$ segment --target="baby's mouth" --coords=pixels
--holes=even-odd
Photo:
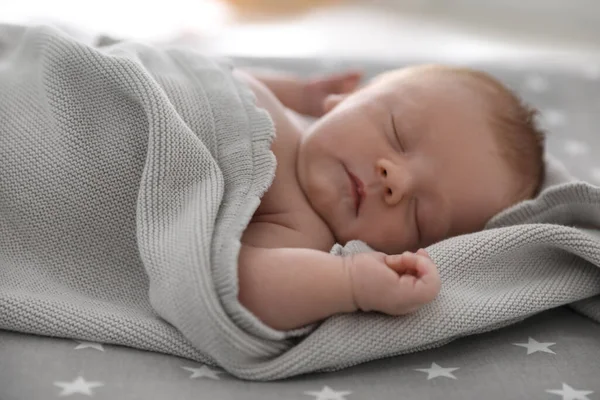
[[[350,179],[351,185],[351,189],[355,204],[356,216],[358,216],[361,204],[364,196],[363,185],[359,178],[354,175],[350,171],[346,170]]]

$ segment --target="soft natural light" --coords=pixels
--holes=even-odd
[[[0,16],[1,21],[14,23],[33,22],[57,22],[87,31],[107,33],[119,36],[155,39],[164,37],[174,33],[191,29],[197,32],[212,33],[220,28],[226,23],[229,14],[226,6],[221,2],[214,0],[170,0],[166,2],[156,2],[137,0],[105,0],[98,2],[63,0],[0,0],[2,10]]]

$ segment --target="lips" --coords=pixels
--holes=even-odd
[[[356,215],[358,216],[360,208],[361,203],[363,202],[364,196],[364,189],[362,181],[356,176],[347,170],[348,175],[351,183],[352,193],[355,203]]]

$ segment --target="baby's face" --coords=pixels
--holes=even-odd
[[[355,239],[363,240],[377,250],[392,253],[418,249],[452,236],[480,230],[491,217],[511,204],[510,192],[514,184],[514,178],[500,156],[480,97],[459,79],[453,79],[449,72],[434,72],[417,68],[393,73],[342,100],[331,100],[333,109],[310,128],[300,144],[297,169],[299,182],[312,207],[328,225],[339,244]],[[360,181],[360,205],[356,207],[354,176]]]

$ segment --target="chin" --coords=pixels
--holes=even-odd
[[[347,228],[346,230],[340,229],[342,230],[336,230],[332,231],[338,243],[344,245],[353,240],[360,240],[364,242],[366,242],[364,239],[360,238],[360,235],[349,232]]]

